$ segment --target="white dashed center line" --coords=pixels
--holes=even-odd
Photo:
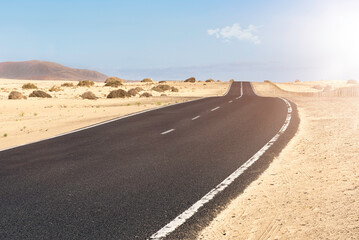
[[[231,100],[227,103],[232,103],[234,101]]]
[[[192,120],[196,120],[196,119],[200,118],[200,115],[197,116],[193,118],[192,119]]]
[[[160,133],[163,135],[164,135],[171,132],[175,130],[176,129],[171,129],[169,130],[168,130],[164,132]]]
[[[215,108],[214,108],[210,111],[214,111],[220,108],[221,107],[217,107]]]

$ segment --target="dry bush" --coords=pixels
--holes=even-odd
[[[171,89],[171,86],[167,85],[158,85],[154,87],[151,89],[158,92],[163,92]]]
[[[123,84],[125,83],[125,80],[117,77],[110,77],[106,79],[105,82],[105,83],[114,82],[119,82]]]
[[[96,95],[92,92],[90,91],[86,91],[88,92],[85,92],[81,95],[79,96],[83,99],[97,100],[95,99],[97,99]]]
[[[323,86],[321,85],[314,85],[313,88],[317,90],[322,90],[323,88]]]
[[[221,80],[217,80],[217,82],[221,82]]]
[[[145,78],[140,82],[148,82],[152,83],[153,82],[152,78]]]
[[[119,89],[120,90],[115,90],[110,92],[107,96],[107,98],[122,98],[131,97],[131,95],[127,92],[125,90]]]
[[[265,83],[270,83],[270,81],[268,80],[264,80]]]
[[[62,89],[58,86],[55,85],[53,86],[48,90],[51,92],[56,92],[64,90]]]
[[[144,89],[140,87],[136,87],[135,90],[138,92],[144,91]]]
[[[183,82],[188,82],[195,83],[196,81],[197,80],[193,77],[191,77],[187,79]]]
[[[60,86],[65,87],[74,87],[74,84],[69,82],[65,82],[67,83],[64,83]]]
[[[115,87],[119,87],[119,86],[123,85],[120,81],[114,80],[115,81],[110,81],[105,84],[104,86]]]
[[[300,81],[301,80],[297,79],[296,78],[295,83],[299,83]]]
[[[204,82],[215,82],[215,80],[211,79],[209,79]]]
[[[131,88],[133,89],[128,90],[128,92],[131,96],[135,96],[139,93],[138,92],[135,88]]]
[[[15,91],[13,91],[9,94],[8,99],[27,99],[26,96],[23,96],[22,93]]]
[[[168,95],[164,94],[161,94],[160,96],[164,96],[164,97]]]
[[[29,97],[33,97],[46,98],[52,98],[52,96],[45,92],[40,90],[36,90],[32,92],[29,96]]]
[[[167,81],[159,81],[160,85],[162,83],[167,83]]]
[[[147,92],[144,93],[139,96],[142,97],[150,97],[153,95]]]
[[[82,80],[81,82],[80,80],[77,86],[84,87],[89,87],[94,86],[95,83],[92,81],[86,80]]]
[[[37,89],[37,86],[35,84],[31,83],[27,83],[23,85],[22,88],[23,89]]]
[[[175,87],[171,87],[171,91],[174,92],[179,92],[179,89]]]
[[[233,79],[232,78],[229,82],[233,83],[235,80]]]
[[[331,91],[332,90],[332,86],[330,85],[326,85],[323,90],[325,92]]]
[[[349,80],[348,79],[347,84],[357,84],[359,83],[355,80]]]

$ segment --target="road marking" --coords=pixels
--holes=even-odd
[[[232,103],[234,101],[231,100],[227,103]]]
[[[262,156],[277,140],[286,130],[290,123],[291,118],[292,108],[289,102],[285,98],[280,98],[286,103],[288,111],[286,119],[284,123],[278,133],[267,143],[256,153],[248,160],[234,172],[230,175],[193,205],[188,209],[178,216],[165,226],[150,237],[150,239],[162,239],[172,232],[176,229],[197,212],[203,205],[207,203],[214,198],[217,194],[221,192],[226,188],[236,179],[242,174]]]
[[[214,111],[220,108],[219,106],[217,107],[212,109],[211,111]]]
[[[192,120],[196,120],[196,119],[200,118],[200,115],[197,116],[193,118],[192,119]]]
[[[164,135],[171,132],[175,130],[176,129],[171,129],[169,130],[168,130],[164,132],[160,133],[163,135]]]
[[[241,97],[241,96],[237,97],[235,98],[238,99]]]

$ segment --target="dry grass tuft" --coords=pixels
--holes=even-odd
[[[125,82],[125,80],[117,77],[110,77],[106,79],[105,82],[105,83],[116,82],[120,82],[122,84],[126,83]]]
[[[105,84],[104,86],[115,87],[119,87],[119,86],[123,85],[120,81],[114,80],[115,81],[110,81]]]
[[[142,97],[150,97],[153,95],[147,92],[144,93],[139,96]]]
[[[215,80],[211,79],[209,79],[204,82],[215,82]]]
[[[144,89],[140,87],[136,87],[135,90],[138,92],[144,91]]]
[[[179,89],[175,87],[171,87],[171,91],[174,92],[179,92]]]
[[[167,83],[167,81],[159,81],[160,84],[165,83]]]
[[[15,91],[13,91],[9,94],[8,99],[27,99],[26,96],[23,96],[22,93]]]
[[[296,78],[295,83],[299,83],[300,81],[301,80],[297,79]]]
[[[139,93],[138,92],[135,88],[131,88],[133,89],[128,90],[128,92],[131,96],[135,96]]]
[[[64,83],[60,86],[65,87],[74,87],[74,84],[69,82],[65,82],[67,83]]]
[[[48,90],[51,92],[56,92],[64,90],[62,89],[58,86],[55,85],[53,86]]]
[[[163,84],[164,85],[158,85],[152,88],[152,90],[159,92],[163,92],[166,91],[171,90],[171,86]]]
[[[140,82],[148,82],[153,83],[153,82],[152,78],[145,78]]]
[[[34,91],[28,96],[31,97],[46,98],[52,98],[52,96],[45,92],[40,90],[36,90]]]
[[[122,98],[131,97],[131,95],[129,93],[122,89],[118,89],[118,90],[111,91],[107,96],[107,98]]]
[[[95,100],[97,99],[96,95],[92,92],[90,91],[86,91],[88,92],[85,92],[81,95],[79,96],[83,99]]]
[[[195,77],[191,77],[187,79],[183,82],[188,82],[195,83],[196,81]]]
[[[22,88],[23,89],[37,89],[37,86],[35,84],[31,83],[27,83],[23,85]]]
[[[94,86],[95,83],[92,81],[86,80],[82,80],[81,82],[80,80],[77,86],[84,87],[89,87]]]

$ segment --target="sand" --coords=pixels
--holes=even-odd
[[[149,98],[141,98],[138,96],[125,99],[107,99],[106,97],[109,92],[118,88],[104,87],[104,83],[95,83],[95,86],[89,88],[85,87],[61,87],[63,91],[55,92],[48,92],[53,85],[59,86],[66,81],[47,81],[0,79],[0,149],[6,148],[39,140],[93,124],[143,110],[186,101],[202,97],[215,96],[223,95],[227,91],[229,82],[213,83],[206,83],[200,82],[194,83],[172,82],[166,83],[179,89],[179,92],[165,92],[166,96],[160,96],[162,93],[149,90],[157,84],[145,83],[127,83],[119,88],[123,89],[128,90],[135,87],[141,87],[154,96]],[[8,96],[11,91],[16,90],[27,96],[34,90],[23,90],[21,86],[25,83],[33,83],[37,85],[39,89],[45,91],[54,97],[50,99],[30,98],[23,100],[9,100]],[[96,100],[83,100],[78,96],[87,91],[91,91],[100,98]],[[72,82],[76,85],[78,82]]]
[[[359,233],[359,113],[359,98],[337,98],[287,97],[297,104],[301,121],[297,134],[274,160],[267,170],[240,195],[229,203],[226,209],[217,215],[215,219],[199,234],[198,239],[316,239],[358,239]],[[273,95],[268,84],[258,83],[254,85],[258,94],[265,95]],[[293,84],[286,84],[286,90],[293,90]],[[306,85],[302,89],[315,82]]]

